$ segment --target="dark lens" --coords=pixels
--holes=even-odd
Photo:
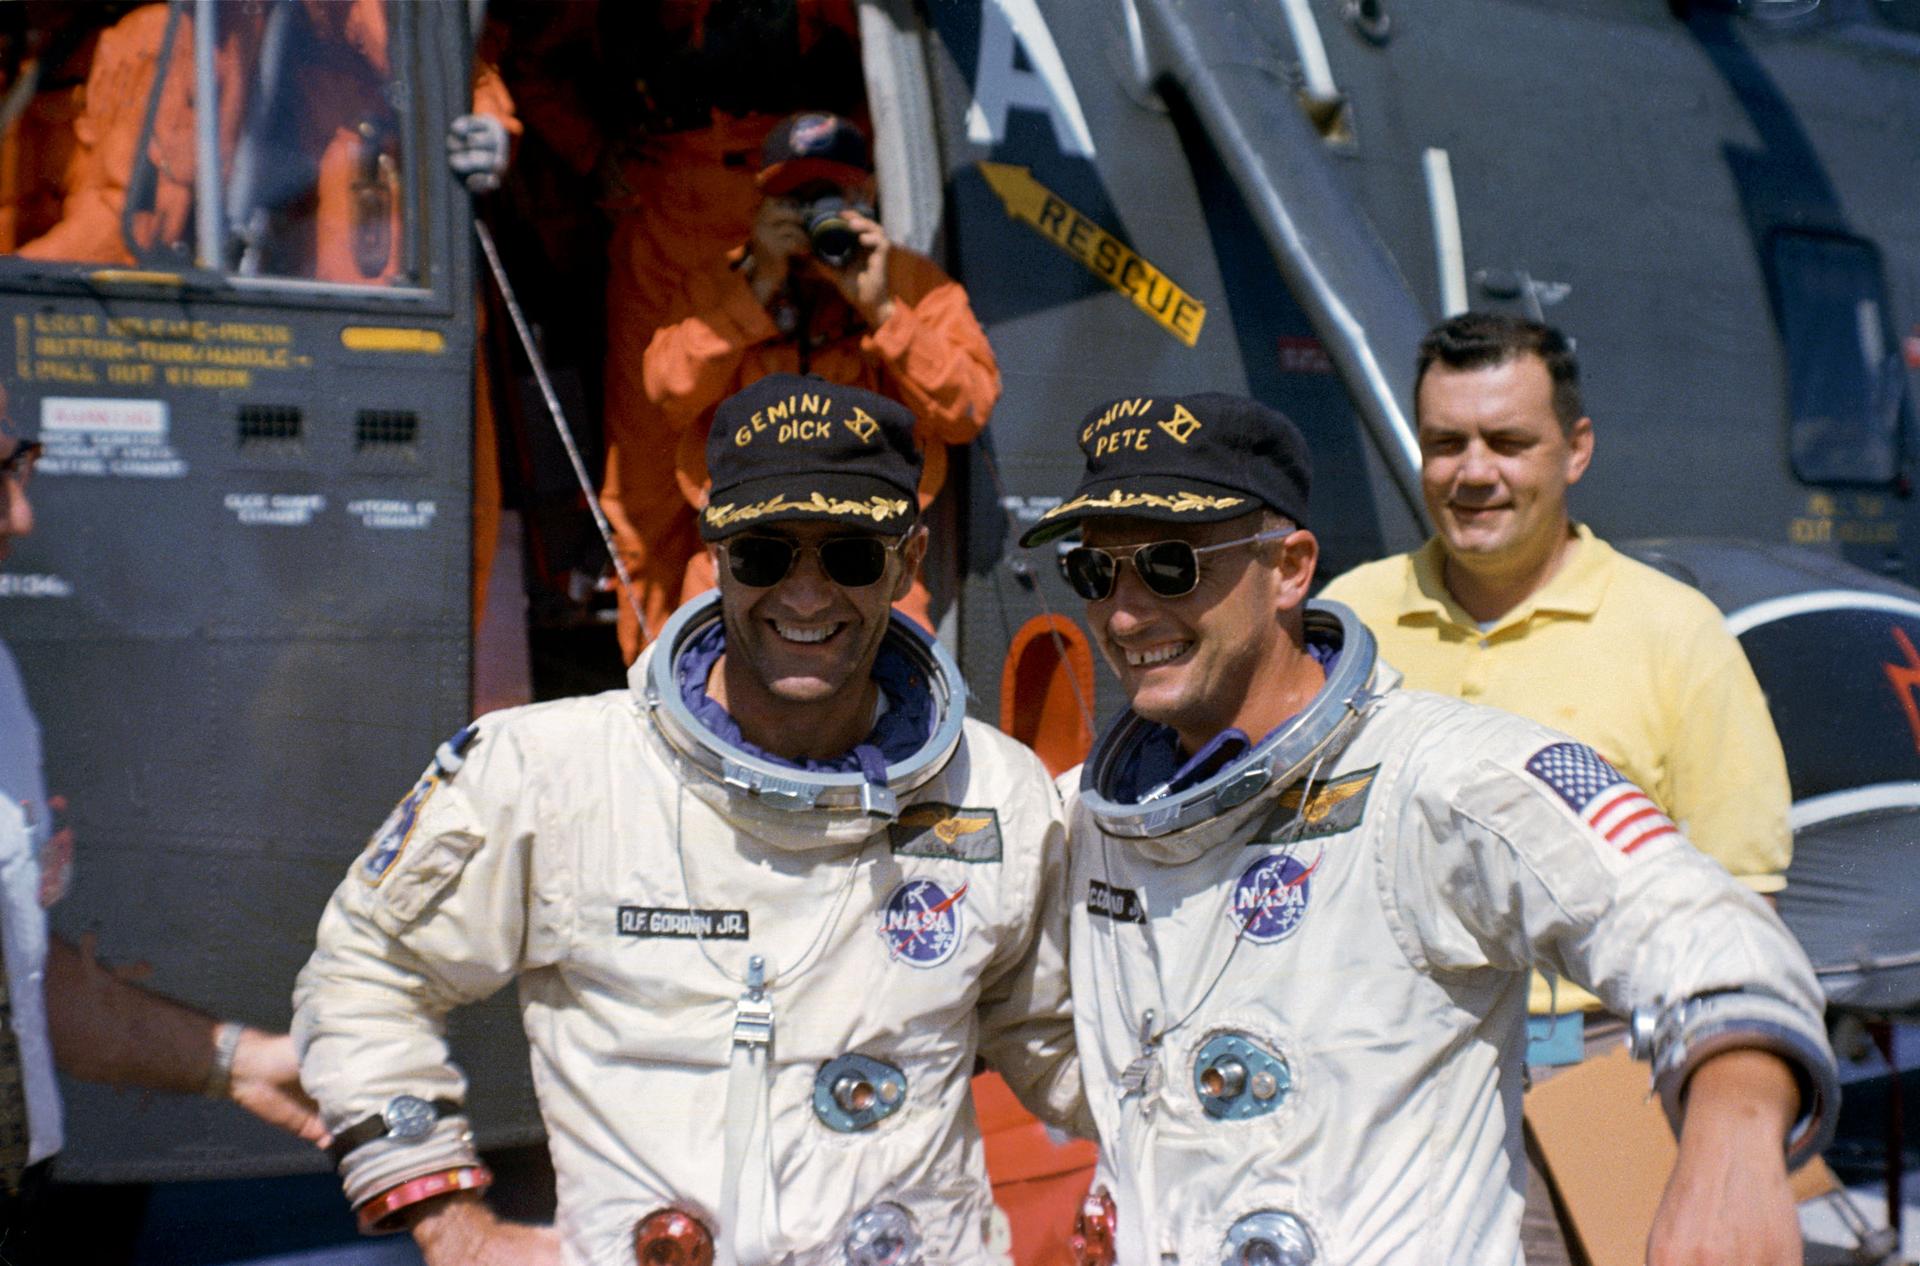
[[[1132,555],[1133,564],[1142,581],[1156,594],[1170,598],[1179,597],[1191,592],[1197,585],[1198,560],[1190,544],[1182,541],[1165,541],[1141,546]]]
[[[887,550],[884,541],[873,537],[828,538],[819,545],[821,567],[831,581],[845,588],[862,588],[877,582],[884,572]]]
[[[858,234],[847,221],[836,213],[830,216],[818,218],[809,226],[811,250],[821,262],[831,267],[842,267],[853,259],[859,247]]]
[[[726,553],[731,575],[738,582],[749,587],[764,588],[773,586],[786,576],[792,565],[795,549],[792,543],[775,537],[741,536],[727,542]]]
[[[1060,565],[1063,576],[1072,589],[1083,599],[1089,601],[1102,601],[1112,592],[1116,567],[1113,557],[1103,550],[1082,546],[1070,550],[1061,556]]]

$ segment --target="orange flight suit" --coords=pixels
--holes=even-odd
[[[690,275],[710,266],[749,236],[761,197],[753,178],[763,140],[779,120],[772,115],[716,116],[712,128],[668,135],[650,143],[646,159],[620,164],[618,171],[633,191],[631,202],[614,204],[606,293],[606,348],[603,391],[606,450],[602,506],[644,611],[648,630],[656,634],[679,602],[687,560],[701,550],[667,456],[675,434],[649,401],[643,369],[645,351]],[[644,643],[629,602],[617,603],[620,642],[627,661],[634,659]]]
[[[650,629],[658,631],[679,601],[686,562],[699,548],[666,454],[675,437],[646,397],[642,365],[647,345],[691,274],[707,267],[748,238],[761,197],[754,179],[765,137],[787,113],[858,94],[856,65],[829,96],[805,58],[835,38],[857,41],[857,20],[851,0],[795,0],[793,80],[761,83],[744,93],[738,80],[716,85],[703,127],[688,125],[684,101],[663,120],[656,115],[653,83],[618,86],[633,93],[631,117],[596,118],[582,98],[579,66],[596,58],[612,67],[595,5],[548,6],[543,22],[515,52],[514,92],[532,129],[578,173],[599,177],[612,232],[608,250],[603,410],[606,467],[600,500]],[[706,49],[714,0],[660,0],[648,20],[662,46]],[[629,661],[643,645],[638,621],[624,598],[618,605],[620,642]]]
[[[894,308],[883,325],[871,330],[837,292],[823,287],[809,323],[813,343],[804,359],[796,337],[782,334],[753,293],[738,265],[745,248],[691,278],[678,301],[673,320],[657,331],[644,356],[646,394],[677,439],[675,461],[682,501],[676,510],[687,540],[697,543],[692,518],[709,482],[704,451],[714,408],[728,396],[769,373],[807,373],[889,395],[913,411],[924,463],[919,495],[923,510],[946,482],[947,444],[968,444],[984,427],[1002,389],[995,356],[971,310],[965,289],[930,260],[896,244],[888,254],[888,289]],[[697,549],[685,559],[682,601],[713,585],[709,555]],[[918,576],[912,592],[898,605],[931,629],[928,593]]]
[[[59,222],[66,190],[77,183],[78,152],[74,126],[85,108],[84,76],[76,82],[55,80],[64,68],[43,65],[34,97],[11,129],[0,140],[0,253],[14,253],[20,245],[43,234]],[[91,48],[66,59],[68,65],[91,66]],[[17,81],[4,85],[11,90]]]
[[[84,91],[84,103],[73,125],[75,145],[59,223],[17,250],[22,258],[129,265],[136,262],[121,232],[122,213],[168,20],[168,6],[154,3],[133,10],[99,35]],[[154,209],[135,215],[135,236],[143,247],[180,241],[186,230],[192,202],[194,161],[193,87],[194,83],[192,17],[183,14],[178,24],[148,152],[155,171]],[[238,66],[239,49],[231,39],[223,41],[218,61],[228,75]],[[228,138],[239,116],[237,109],[223,109],[222,136]]]

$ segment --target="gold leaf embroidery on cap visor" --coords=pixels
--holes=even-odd
[[[726,505],[708,505],[703,513],[704,520],[712,527],[724,527],[734,523],[747,522],[776,513],[798,512],[831,515],[858,515],[880,522],[907,513],[910,503],[906,500],[876,496],[865,500],[833,499],[815,491],[805,499],[793,500],[781,494],[760,502],[742,506]]]
[[[1191,513],[1232,508],[1244,504],[1247,499],[1240,497],[1212,496],[1187,492],[1164,494],[1116,491],[1100,496],[1082,495],[1053,508],[1041,516],[1042,521],[1075,511],[1087,509],[1120,510],[1149,506],[1177,513]]]

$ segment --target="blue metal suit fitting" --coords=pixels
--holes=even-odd
[[[1229,1229],[1220,1266],[1314,1266],[1318,1259],[1313,1239],[1302,1221],[1290,1213],[1266,1210],[1244,1216]]]
[[[1222,1120],[1243,1120],[1272,1113],[1285,1099],[1291,1087],[1291,1074],[1286,1062],[1242,1034],[1228,1033],[1214,1035],[1202,1046],[1195,1059],[1193,1078],[1194,1089],[1207,1116]]]
[[[855,1053],[837,1057],[822,1066],[816,1076],[812,1102],[817,1117],[829,1128],[840,1133],[852,1133],[867,1129],[894,1113],[906,1100],[907,1080],[901,1070],[883,1061]]]
[[[852,1219],[843,1243],[847,1266],[918,1266],[922,1263],[920,1235],[909,1212],[897,1203],[882,1202],[868,1207]]]

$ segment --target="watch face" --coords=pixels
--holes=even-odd
[[[397,1139],[418,1139],[431,1132],[438,1115],[434,1106],[424,1099],[402,1094],[390,1100],[382,1115],[390,1136]]]

